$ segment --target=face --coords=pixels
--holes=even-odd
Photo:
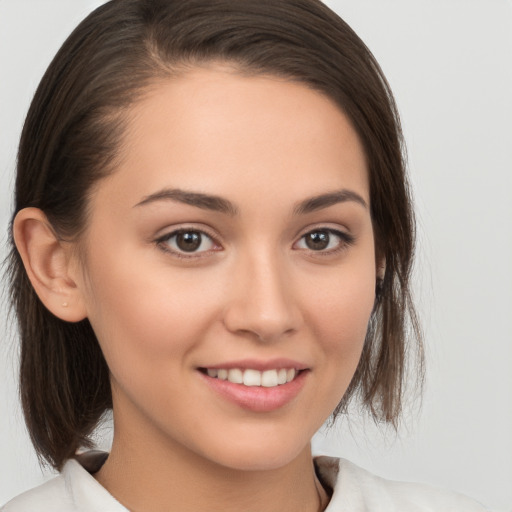
[[[375,297],[375,248],[369,208],[369,183],[362,146],[344,114],[325,96],[296,83],[270,77],[248,77],[219,66],[191,71],[181,77],[157,86],[132,109],[117,171],[99,183],[93,194],[79,281],[88,315],[111,371],[116,435],[150,448],[191,454],[227,467],[241,469],[263,469],[284,466],[309,448],[310,439],[342,398],[357,366]]]

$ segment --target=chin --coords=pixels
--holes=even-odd
[[[214,454],[209,454],[208,458],[213,462],[226,468],[239,471],[268,471],[277,470],[290,464],[298,458],[305,457],[311,457],[310,441],[292,443],[290,439],[286,441],[276,436],[270,443],[268,439],[264,440],[256,439],[246,445],[239,443],[231,443],[227,446],[220,448],[218,453]]]

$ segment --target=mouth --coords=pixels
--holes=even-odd
[[[271,369],[260,371],[256,369],[226,368],[199,368],[199,371],[211,378],[229,382],[249,387],[260,387],[269,388],[281,386],[289,383],[295,380],[304,370],[300,370],[293,368],[287,368]]]
[[[255,413],[265,413],[275,411],[294,402],[294,400],[305,386],[312,368],[301,363],[287,359],[265,361],[249,360],[218,364],[214,366],[197,368],[205,383],[216,395],[242,409]]]

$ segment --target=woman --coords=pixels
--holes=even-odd
[[[402,158],[400,129],[391,94],[374,58],[347,25],[319,2],[169,1],[113,0],[90,15],[67,40],[43,78],[28,115],[20,145],[11,261],[12,291],[22,338],[21,388],[26,420],[37,452],[63,474],[52,482],[9,503],[4,510],[195,510],[199,508],[261,510],[364,510],[482,509],[464,498],[418,486],[384,482],[345,461],[311,459],[310,438],[328,416],[345,410],[350,399],[357,396],[376,419],[393,424],[400,414],[408,317],[416,325],[407,287],[413,248],[413,220]],[[77,456],[105,412],[114,409],[114,440],[110,455],[92,452]]]

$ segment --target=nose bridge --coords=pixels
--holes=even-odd
[[[233,287],[231,298],[225,317],[226,326],[232,331],[251,332],[263,341],[271,341],[297,330],[300,324],[300,313],[293,290],[292,273],[284,255],[280,254],[276,248],[260,247],[256,250],[249,251],[238,258],[232,279]]]

